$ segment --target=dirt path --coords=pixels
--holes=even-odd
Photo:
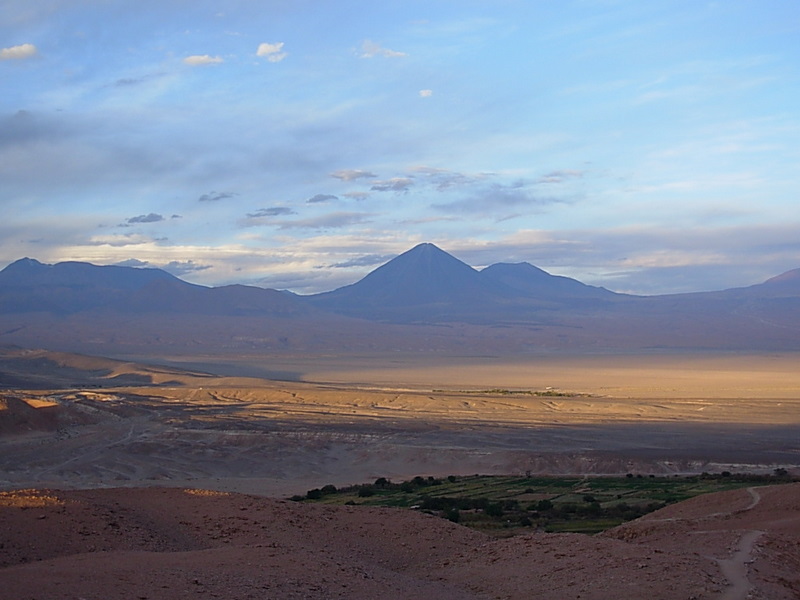
[[[752,552],[757,539],[765,532],[757,530],[751,530],[741,536],[737,552],[727,559],[716,559],[724,576],[730,583],[730,587],[720,596],[720,600],[745,600],[752,587],[747,576],[747,565],[753,562]]]
[[[728,559],[715,559],[719,565],[723,575],[730,582],[730,587],[720,596],[720,600],[745,600],[752,587],[748,579],[747,566],[753,562],[752,552],[756,542],[765,532],[758,530],[751,530],[744,533],[739,540],[738,550]],[[761,501],[761,496],[757,489],[750,486],[747,490],[752,499],[749,505],[736,513],[749,511],[756,507]]]

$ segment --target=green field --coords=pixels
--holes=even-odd
[[[620,477],[549,477],[511,476],[450,476],[445,478],[421,477],[399,483],[382,478],[370,483],[338,489],[331,485],[309,490],[305,496],[293,496],[294,501],[346,505],[397,507],[424,511],[496,535],[512,535],[536,528],[551,532],[597,533],[668,505],[702,494],[752,486],[788,482],[792,480],[781,468],[772,475],[762,475],[722,473],[683,477],[628,475]]]

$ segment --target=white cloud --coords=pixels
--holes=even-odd
[[[362,44],[362,52],[360,56],[363,58],[371,58],[377,56],[390,58],[403,57],[408,55],[405,53],[385,48],[370,40],[365,40]]]
[[[209,55],[193,55],[185,58],[183,60],[184,63],[191,66],[202,66],[222,63],[224,61],[221,57],[217,56],[213,57]]]
[[[288,53],[282,51],[285,42],[277,42],[275,43],[261,43],[258,47],[256,55],[260,57],[266,58],[269,62],[276,63],[281,61],[287,57]]]
[[[423,98],[427,98],[432,96],[434,92],[430,89],[424,89],[419,91],[419,96]]]
[[[357,169],[343,169],[331,173],[330,176],[344,181],[350,181],[362,178],[374,178],[378,175],[368,171]]]
[[[0,49],[0,60],[14,60],[31,58],[37,55],[38,51],[35,45],[30,43],[23,44]]]

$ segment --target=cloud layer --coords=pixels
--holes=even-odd
[[[745,0],[705,4],[676,0],[667,9],[655,2],[465,3],[433,5],[415,0],[396,4],[355,2],[349,19],[335,3],[318,3],[312,16],[302,3],[230,3],[211,12],[204,3],[12,2],[0,11],[0,197],[0,266],[27,255],[48,262],[75,260],[163,267],[201,284],[254,283],[312,293],[353,282],[382,261],[427,240],[478,267],[498,261],[522,261],[620,291],[655,293],[747,285],[800,266],[797,203],[800,119],[797,110],[799,53],[791,3],[772,3],[768,10]]]

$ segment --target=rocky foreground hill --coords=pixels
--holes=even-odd
[[[432,516],[408,510],[308,505],[265,497],[188,489],[23,490],[0,493],[0,584],[4,597],[44,600],[69,598],[104,599],[260,598],[349,599],[436,598],[458,600],[498,598],[513,599],[736,599],[790,600],[800,596],[800,483],[711,494],[676,504],[599,535],[533,533],[501,540]]]

